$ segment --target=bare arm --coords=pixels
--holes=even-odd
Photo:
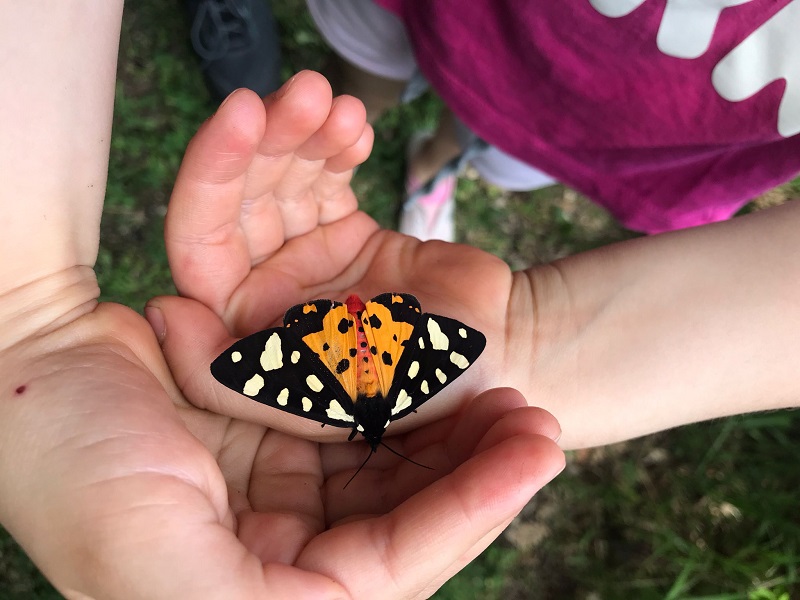
[[[562,446],[575,448],[609,443],[692,422],[739,413],[800,406],[800,203],[794,203],[716,225],[617,244],[517,274],[512,290],[512,320],[529,326],[509,328],[511,357],[524,350],[516,368],[524,376],[520,384],[530,401],[551,410],[563,425]],[[523,310],[535,315],[534,320],[521,318]]]
[[[87,0],[40,1],[11,0],[0,20],[0,72],[5,83],[0,88],[0,163],[2,172],[0,194],[0,222],[5,226],[0,241],[0,294],[28,283],[84,265],[91,267],[96,259],[100,217],[105,189],[111,129],[116,62],[122,7],[122,0],[98,2]]]

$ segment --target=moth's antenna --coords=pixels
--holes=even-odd
[[[361,465],[357,470],[351,477],[347,482],[343,488],[344,491],[348,486],[358,474],[362,470],[369,460],[374,452],[373,449],[368,455]]]
[[[380,445],[399,457],[415,465],[430,470],[434,470],[433,467],[428,466],[417,462],[401,454],[381,441]],[[353,481],[360,471],[364,468],[371,457],[374,453],[373,449],[360,466],[347,482],[343,488],[343,490],[347,488],[349,484]]]
[[[401,454],[387,445],[381,440],[380,445],[384,447],[388,450],[394,454],[415,465],[429,470],[434,470],[433,468],[417,462]]]

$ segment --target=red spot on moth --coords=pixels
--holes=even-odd
[[[363,326],[358,326],[356,336],[356,341],[359,347],[357,352],[362,360],[357,362],[356,385],[356,391],[359,396],[373,397],[379,393],[379,383],[372,365],[372,357],[369,350],[365,331]],[[364,303],[357,295],[353,294],[346,299],[345,304],[349,313],[353,316],[355,320],[361,321],[361,316],[366,307]]]
[[[361,299],[357,295],[353,294],[346,299],[345,303],[347,307],[348,311],[351,315],[356,315],[361,312],[365,310],[365,305]]]

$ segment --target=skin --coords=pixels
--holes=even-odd
[[[341,490],[359,458],[351,444],[317,444],[263,424],[209,411],[187,401],[171,375],[151,325],[130,308],[96,302],[99,292],[94,272],[109,147],[116,53],[122,5],[119,1],[62,0],[56,3],[17,1],[0,26],[0,77],[16,85],[0,87],[0,135],[4,182],[0,195],[0,222],[12,224],[3,235],[0,276],[0,520],[63,595],[70,599],[253,598],[362,598],[379,589],[384,598],[425,598],[481,551],[540,488],[563,468],[565,458],[555,443],[560,427],[550,414],[528,406],[518,391],[503,389],[477,393],[467,409],[430,423],[398,440],[398,445],[436,468],[421,477],[414,466],[384,455],[346,490]],[[224,287],[242,274],[226,229],[204,229],[196,222],[189,228],[176,227],[191,195],[193,207],[243,210],[241,183],[247,182],[280,198],[270,206],[253,205],[254,217],[269,217],[270,226],[236,238],[258,255],[275,255],[309,229],[334,228],[356,205],[345,183],[372,143],[361,105],[352,99],[334,101],[320,76],[306,73],[265,103],[248,92],[239,92],[204,126],[187,152],[170,211],[170,246],[185,244],[192,253],[173,253],[181,288],[207,251]],[[323,208],[307,211],[306,198],[321,194],[336,197]],[[277,271],[261,283],[279,289],[288,281]],[[215,314],[197,300],[164,299],[178,308],[183,302]],[[229,306],[225,294],[207,300],[213,306]],[[219,260],[231,251],[232,276]],[[216,138],[217,123],[235,124]],[[151,307],[149,316],[157,325],[159,311]],[[218,317],[213,335],[226,327]],[[311,121],[292,119],[298,110]]]
[[[367,72],[335,55],[324,72],[337,93],[355,96],[362,101],[366,109],[368,122],[373,123],[389,109],[397,105],[406,87],[408,82],[386,79]],[[448,162],[460,154],[462,150],[456,134],[455,117],[445,105],[441,111],[441,115],[436,127],[429,138],[423,142],[415,152],[408,156],[407,169],[410,181],[416,181],[420,184],[428,181]]]
[[[194,405],[318,440],[344,439],[348,431],[326,428],[258,404],[213,382],[206,366],[236,339],[279,323],[285,308],[312,298],[343,299],[352,292],[366,298],[391,289],[416,294],[424,310],[456,318],[482,331],[488,339],[484,354],[467,373],[415,413],[391,425],[387,433],[400,433],[462,409],[477,392],[503,385],[520,390],[530,403],[553,412],[563,427],[562,448],[578,448],[612,443],[683,424],[740,413],[797,406],[800,390],[794,357],[800,333],[800,264],[797,258],[800,203],[795,202],[724,223],[625,242],[512,274],[504,262],[475,248],[439,242],[424,242],[379,227],[355,208],[346,181],[301,198],[292,194],[293,213],[276,220],[284,200],[280,193],[264,192],[258,181],[233,168],[228,146],[235,139],[242,147],[241,160],[259,162],[276,151],[240,119],[257,101],[240,92],[197,134],[192,147],[198,154],[208,149],[201,171],[186,164],[167,217],[167,250],[182,298],[159,298],[149,305],[159,314],[155,327],[178,385]],[[325,105],[328,89],[304,73],[292,85],[304,83],[303,105]],[[224,203],[197,202],[209,180],[223,181],[232,191]],[[285,223],[283,246],[265,244],[260,235],[278,223]],[[309,164],[301,147],[301,157],[286,168],[298,172]],[[296,121],[309,121],[314,109],[305,114]]]
[[[109,138],[115,50],[121,4],[65,0],[52,6],[20,2],[0,32],[3,80],[25,83],[0,91],[4,173],[1,222],[9,222],[0,274],[0,520],[68,598],[363,597],[378,589],[387,598],[425,598],[491,541],[539,488],[563,466],[556,420],[533,404],[547,407],[562,421],[564,447],[597,445],[719,415],[797,405],[796,341],[800,336],[800,264],[796,257],[800,206],[796,203],[715,226],[638,240],[513,274],[498,260],[473,248],[415,240],[382,230],[357,210],[348,185],[352,167],[365,157],[372,133],[363,123],[363,109],[349,98],[332,102],[328,86],[317,74],[299,74],[283,93],[264,102],[247,92],[236,92],[196,136],[185,158],[168,214],[167,246],[181,298],[160,298],[149,304],[148,323],[124,306],[98,304],[93,271]],[[392,446],[435,470],[422,470],[381,452],[345,491],[340,488],[367,452],[362,443],[315,443],[313,435],[341,439],[348,432],[325,430],[219,389],[207,373],[210,360],[234,338],[275,323],[287,306],[314,297],[368,296],[391,288],[416,294],[425,309],[463,320],[483,332],[491,342],[480,361],[433,402],[390,428]],[[30,22],[42,25],[39,44],[19,44],[20,31],[31,36]]]

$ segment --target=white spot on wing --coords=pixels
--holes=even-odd
[[[302,407],[304,412],[309,412],[313,406],[312,401],[308,398],[304,396],[302,399]]]
[[[465,329],[463,328],[459,328],[458,332],[460,336],[460,337],[465,338],[467,337],[467,333]]]
[[[444,372],[437,368],[435,372],[435,374],[437,378],[441,384],[445,384],[447,380],[447,378]]]
[[[418,361],[413,361],[410,366],[408,372],[408,376],[412,379],[418,374],[419,370],[419,366],[420,366]]]
[[[326,411],[327,416],[332,419],[350,422],[354,422],[353,416],[345,412],[341,405],[339,404],[337,400],[332,400],[329,405],[328,409]]]
[[[456,352],[451,352],[450,357],[450,361],[455,365],[461,369],[466,369],[470,364],[468,360],[462,355]]]
[[[310,389],[315,392],[319,392],[323,389],[323,385],[317,377],[313,374],[306,377],[306,382]]]
[[[442,331],[437,322],[433,318],[428,319],[427,327],[431,344],[434,350],[447,350],[449,347],[449,339]]]
[[[421,391],[426,395],[429,394],[429,388],[428,384],[426,380],[423,380],[420,386]]]
[[[401,389],[398,395],[395,405],[392,409],[391,414],[394,415],[410,406],[412,402],[412,399],[407,393],[404,389]]]
[[[233,353],[232,351],[231,358],[232,362],[236,363],[240,362],[242,358],[242,354],[238,351],[234,351]]]
[[[286,406],[288,401],[289,393],[288,388],[283,388],[279,393],[276,399],[279,405]]]
[[[424,339],[421,337],[419,337],[418,340],[418,344],[420,349],[424,349],[425,347],[424,343]]]
[[[297,364],[300,358],[300,352],[296,350],[292,352],[290,359],[292,363],[293,364]]]
[[[260,357],[260,364],[265,371],[268,371],[280,369],[283,365],[282,358],[281,340],[277,333],[273,333],[268,339],[265,344],[265,348]]]
[[[258,394],[264,386],[264,379],[258,374],[256,374],[246,382],[243,389],[243,394],[252,397]]]

